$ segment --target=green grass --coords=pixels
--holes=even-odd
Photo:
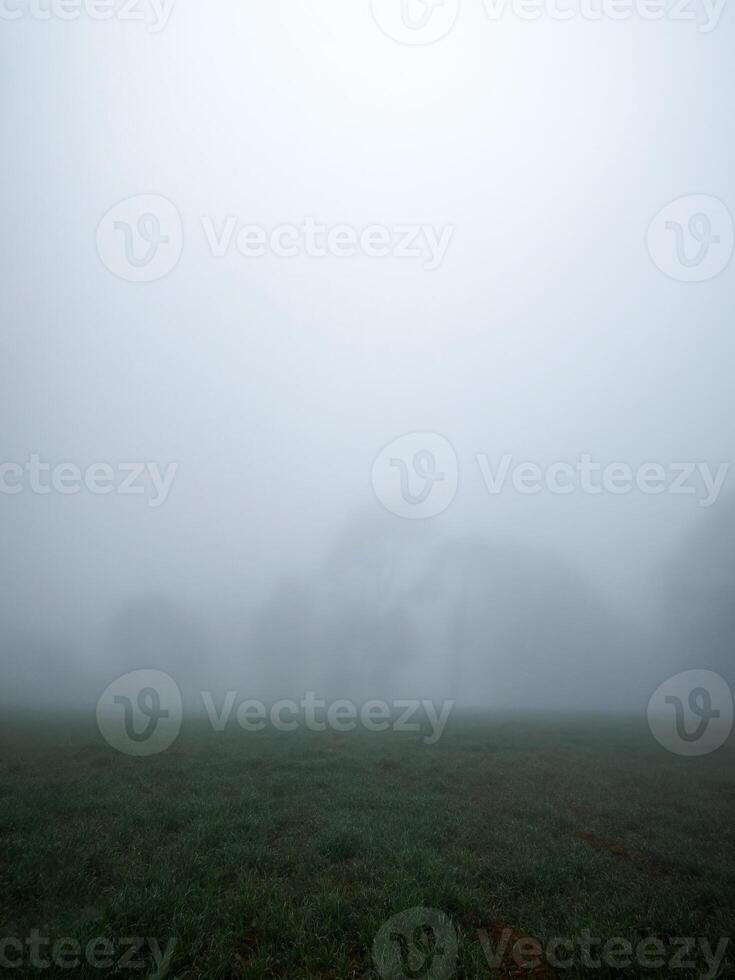
[[[173,936],[177,943],[165,976],[189,980],[228,978],[378,978],[371,956],[372,941],[384,921],[404,910],[421,906],[443,910],[452,920],[460,941],[455,977],[524,976],[696,976],[705,972],[575,967],[525,974],[509,959],[491,973],[478,938],[478,928],[496,937],[506,925],[517,936],[576,937],[585,928],[599,938],[707,937],[715,948],[735,920],[735,752],[731,743],[709,757],[688,760],[664,752],[639,723],[582,719],[475,719],[451,723],[440,743],[428,747],[414,735],[247,734],[236,727],[222,735],[191,722],[169,752],[142,760],[119,755],[81,721],[4,722],[0,755],[0,936],[28,937],[34,928],[50,938],[73,937],[83,945],[95,937],[155,937],[163,948]],[[49,967],[35,972],[28,964],[6,975],[56,977],[153,976],[151,955],[144,970]],[[718,975],[734,975],[726,964]]]

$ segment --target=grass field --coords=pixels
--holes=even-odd
[[[429,933],[417,933],[405,976],[434,978],[506,976],[708,976],[699,944],[704,938],[715,951],[735,920],[735,752],[731,743],[707,758],[684,759],[663,751],[638,722],[580,719],[466,719],[452,722],[440,743],[429,747],[413,735],[247,734],[240,730],[219,734],[191,722],[170,751],[144,760],[118,754],[84,723],[68,719],[3,722],[0,756],[0,936],[19,938],[25,947],[6,947],[8,976],[226,978],[379,978],[371,949],[384,921],[418,906],[444,911],[459,941],[456,962],[448,965]],[[599,940],[658,938],[665,948],[664,966],[592,967],[575,945],[572,964],[553,965],[543,953],[533,968],[520,967],[511,953],[520,937],[574,939],[586,931]],[[75,966],[32,967],[26,945],[34,929],[51,942],[69,936],[83,947],[102,936],[111,944]],[[147,939],[131,964],[120,963],[128,936]],[[512,939],[495,970],[486,958],[506,935]],[[714,975],[733,976],[730,947]],[[697,938],[697,952],[685,955],[676,937]],[[160,943],[159,972],[149,936]],[[676,967],[674,955],[697,966]]]

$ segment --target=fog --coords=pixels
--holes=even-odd
[[[314,691],[327,698],[439,698],[468,707],[510,710],[639,710],[667,675],[692,667],[712,668],[733,682],[735,500],[729,468],[732,453],[733,269],[726,262],[700,283],[662,272],[646,233],[665,204],[697,194],[735,205],[735,141],[721,126],[734,95],[729,14],[708,34],[692,23],[626,21],[600,32],[586,19],[490,22],[481,2],[464,4],[452,30],[432,44],[401,44],[376,22],[368,3],[223,0],[203,6],[177,0],[158,31],[145,21],[38,18],[22,3],[0,32],[3,209],[0,373],[1,701],[5,706],[86,706],[124,672],[151,667],[169,672],[193,702],[201,690],[276,700]],[[166,198],[182,224],[138,225],[134,203],[108,219],[111,209],[142,194]],[[159,231],[176,254],[167,273],[147,282],[143,252]],[[727,249],[727,219],[714,209],[716,246]],[[337,227],[362,242],[353,255],[329,233]],[[265,230],[249,252],[239,232],[245,225]],[[285,225],[289,248],[279,255],[270,234]],[[127,228],[139,252],[113,253]],[[368,227],[389,254],[361,247]],[[309,243],[309,220],[326,230]]]

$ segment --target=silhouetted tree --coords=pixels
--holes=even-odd
[[[206,664],[207,650],[204,632],[196,616],[184,607],[165,597],[153,595],[131,598],[113,616],[107,631],[107,652],[115,670],[120,673],[142,669],[154,669],[164,671],[172,676],[189,700],[198,700],[198,692],[207,680]]]
[[[517,543],[488,542],[475,537],[438,546],[418,594],[425,593],[445,642],[447,669],[447,696],[470,702],[499,704],[521,708],[593,707],[622,704],[635,689],[634,665],[639,664],[645,643],[633,625],[610,610],[588,583],[554,554],[521,546]]]
[[[717,671],[728,680],[735,681],[735,497],[728,497],[708,512],[689,534],[674,555],[664,573],[663,607],[664,611],[664,631],[673,657],[679,669],[702,668]]]
[[[251,644],[252,654],[251,661],[255,675],[251,680],[262,695],[274,701],[284,698],[294,698],[304,693],[305,676],[313,640],[313,597],[307,585],[295,576],[284,576],[277,581],[269,598],[256,613],[254,618]]]

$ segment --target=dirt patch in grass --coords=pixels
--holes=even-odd
[[[399,762],[389,758],[383,758],[378,761],[377,765],[380,770],[387,772],[393,772],[398,771],[402,768]]]
[[[665,877],[671,875],[671,869],[659,861],[639,851],[630,850],[620,841],[613,838],[605,837],[585,830],[575,832],[574,836],[598,852],[607,853],[621,860],[631,862],[644,869],[655,877]]]

